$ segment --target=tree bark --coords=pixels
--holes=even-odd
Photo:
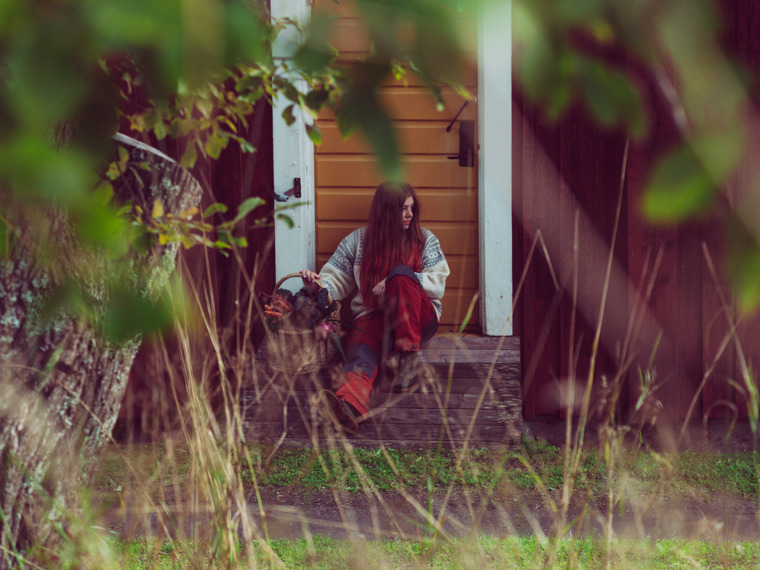
[[[109,439],[121,405],[133,359],[141,342],[139,336],[118,344],[103,339],[92,324],[78,317],[63,313],[50,320],[39,318],[45,298],[61,280],[47,264],[37,263],[22,230],[11,257],[0,261],[0,568],[16,566],[18,554],[42,559],[55,555],[57,542],[66,534],[69,522],[80,510],[75,492],[88,480],[99,451]],[[117,198],[142,205],[145,212],[150,212],[154,199],[161,199],[166,212],[177,214],[199,204],[202,189],[195,179],[170,158],[130,138],[117,135],[117,143],[129,150],[131,163],[147,163],[148,169],[136,168],[118,178],[113,187]],[[175,268],[178,244],[156,245],[148,256],[128,260],[136,268],[133,286],[147,298],[156,298],[158,282]],[[75,257],[75,240],[64,215],[59,215],[54,233],[65,267],[67,250]],[[107,304],[109,294],[95,270],[88,285]]]

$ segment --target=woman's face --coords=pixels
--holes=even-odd
[[[405,201],[403,205],[402,212],[402,217],[403,227],[405,231],[410,227],[413,217],[414,200],[410,195]]]

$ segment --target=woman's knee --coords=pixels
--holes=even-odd
[[[386,287],[395,277],[405,277],[413,280],[417,284],[419,285],[419,280],[416,274],[410,266],[406,265],[395,265],[391,270],[386,278]]]

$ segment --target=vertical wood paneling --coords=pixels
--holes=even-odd
[[[536,249],[532,259],[528,260],[528,254],[539,230],[547,241],[552,241],[551,233],[559,229],[552,219],[557,210],[556,205],[546,199],[545,189],[558,186],[557,167],[545,157],[557,157],[559,146],[559,133],[543,124],[538,111],[521,104],[523,122],[522,155],[522,210],[516,213],[521,219],[523,230],[523,257],[529,266],[522,295],[523,315],[522,331],[524,358],[524,388],[526,400],[526,416],[556,414],[559,410],[560,347],[558,314],[561,292],[556,290],[549,266],[541,248]]]
[[[725,255],[721,235],[717,226],[713,225],[704,232],[704,241],[709,257],[702,256],[703,280],[702,317],[703,321],[702,338],[702,374],[707,376],[702,395],[701,417],[716,418],[729,418],[738,413],[735,390],[728,381],[736,377],[735,356],[735,346],[731,338],[731,321],[735,315],[730,288],[719,272]],[[713,276],[710,265],[717,274]]]
[[[651,394],[664,404],[659,421],[677,421],[685,418],[694,402],[693,418],[724,416],[728,414],[748,415],[744,389],[735,390],[730,382],[740,379],[741,360],[731,344],[719,358],[715,357],[730,327],[719,293],[731,300],[731,287],[726,285],[723,219],[707,219],[675,227],[652,226],[639,216],[639,202],[649,174],[660,156],[678,142],[679,135],[671,118],[669,106],[650,76],[630,64],[629,71],[643,88],[652,118],[649,136],[631,145],[626,185],[626,209],[616,254],[629,275],[628,307],[610,306],[605,310],[634,310],[651,279],[653,289],[644,306],[646,313],[631,343],[636,356],[627,375],[628,412],[640,397],[639,372],[644,372],[655,349]],[[594,229],[609,243],[614,219],[621,146],[620,140],[586,122],[584,115],[573,111],[551,127],[516,97],[523,116],[521,144],[515,163],[521,167],[516,179],[515,214],[523,225],[519,255],[523,264],[537,227],[557,228],[562,236],[559,258],[572,265],[574,209],[578,204]],[[549,313],[557,296],[544,288],[547,277],[544,267],[530,268],[522,298],[519,334],[524,338],[525,414],[555,413],[548,388],[559,378],[582,375],[589,368],[587,339],[594,333],[594,309],[575,318],[569,299],[573,279],[567,280],[568,292],[562,298],[557,316]],[[726,18],[722,39],[729,54],[753,70],[760,64],[760,37],[755,32],[760,21],[760,6],[753,2],[721,0],[716,3]],[[587,246],[581,226],[578,270],[579,288],[599,298],[603,284],[590,269],[605,264],[607,260]],[[760,317],[742,317],[737,340],[754,377],[760,369]],[[546,159],[542,152],[551,158],[565,192],[550,209],[540,204],[542,188],[556,186],[556,182],[545,175]],[[703,241],[713,254],[719,282],[714,283],[705,263],[702,248]],[[601,372],[615,370],[616,356],[609,346],[599,361]],[[753,148],[760,146],[760,127],[750,126]],[[541,152],[531,146],[526,130],[535,133]],[[705,374],[714,365],[703,392],[697,392]],[[572,364],[570,353],[577,347],[579,359]],[[734,180],[740,187],[752,183],[748,180]],[[731,319],[738,319],[735,308],[729,307]],[[758,100],[758,87],[753,87],[752,99]],[[515,268],[515,277],[521,274],[523,267]]]

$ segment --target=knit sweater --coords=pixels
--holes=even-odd
[[[320,278],[333,299],[342,300],[350,297],[350,307],[355,319],[371,311],[363,303],[360,282],[360,269],[364,253],[364,241],[366,227],[355,230],[343,239],[334,253],[320,271]],[[425,242],[421,256],[421,271],[415,273],[421,284],[424,291],[430,299],[436,311],[437,316],[440,320],[442,308],[441,300],[445,289],[445,282],[450,271],[437,237],[427,229],[422,228]]]

